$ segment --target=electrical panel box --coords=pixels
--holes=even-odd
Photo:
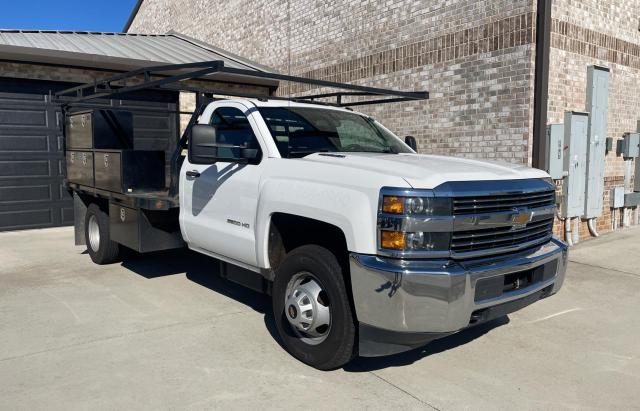
[[[625,192],[624,187],[613,187],[610,192],[610,203],[611,208],[620,208],[624,206],[625,198]]]
[[[621,155],[625,158],[637,158],[640,154],[640,133],[625,133],[623,136],[623,140],[621,140],[622,145],[621,148]]]
[[[563,185],[563,200],[561,210],[563,217],[577,217],[581,216],[584,209],[585,195],[585,180],[586,176],[588,135],[589,114],[582,112],[566,112],[564,124],[564,168],[568,173]]]
[[[550,175],[552,179],[558,180],[564,178],[564,124],[552,124],[547,126],[547,145],[548,149],[547,158],[547,165],[546,170]]]
[[[587,104],[586,111],[590,113],[589,117],[588,134],[586,180],[585,198],[583,216],[587,218],[599,217],[602,213],[603,203],[605,155],[607,131],[608,104],[609,84],[609,68],[597,66],[588,66],[587,81]]]

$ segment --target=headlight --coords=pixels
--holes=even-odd
[[[406,233],[407,243],[407,249],[417,251],[441,251],[449,249],[450,237],[450,233],[419,232],[415,233]]]
[[[380,231],[380,244],[382,249],[398,251],[445,251],[449,249],[450,237],[450,233],[441,232],[412,232],[390,231]]]
[[[394,231],[382,231],[380,235],[381,237],[381,247],[386,249],[395,250],[404,250],[406,247],[406,240],[404,232]]]
[[[384,195],[382,202],[382,212],[392,214],[422,215],[443,216],[451,215],[451,202],[449,198],[439,197],[441,198],[427,197],[412,197],[390,196]]]
[[[383,212],[387,213],[396,214],[404,214],[404,198],[396,196],[383,196],[383,203],[382,208]]]
[[[380,205],[378,223],[379,245],[380,251],[399,252],[403,255],[408,255],[433,252],[448,252],[451,238],[450,232],[431,232],[417,229],[420,223],[431,217],[450,217],[452,213],[452,200],[447,197],[434,197],[432,192],[425,190],[405,190],[383,189]]]

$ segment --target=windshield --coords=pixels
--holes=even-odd
[[[283,158],[297,158],[319,152],[360,152],[383,153],[407,153],[412,151],[397,138],[373,120],[358,114],[335,110],[327,109],[303,107],[263,107],[259,109]]]

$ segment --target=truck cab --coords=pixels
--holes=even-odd
[[[545,172],[521,166],[438,156],[420,155],[374,119],[346,109],[291,102],[250,100],[223,100],[209,104],[200,117],[180,173],[180,223],[185,242],[193,249],[263,275],[273,283],[272,292],[279,329],[294,355],[318,366],[306,351],[328,345],[332,354],[341,349],[329,341],[333,327],[349,328],[343,323],[355,318],[352,334],[359,336],[359,355],[376,355],[400,352],[515,310],[556,292],[562,284],[567,248],[551,236],[555,207],[555,189]],[[335,305],[344,291],[351,313],[341,318]],[[331,281],[345,287],[340,291],[328,292]]]

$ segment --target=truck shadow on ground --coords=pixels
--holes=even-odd
[[[220,277],[218,260],[206,256],[186,249],[180,249],[141,255],[133,253],[128,254],[122,263],[123,267],[145,278],[150,279],[167,276],[186,273],[186,278],[217,293],[233,299],[249,307],[264,316],[264,322],[267,330],[277,343],[284,349],[277,330],[271,309],[271,300],[270,296],[252,290]],[[367,372],[392,367],[398,367],[412,364],[425,358],[457,347],[468,343],[488,333],[496,328],[509,323],[509,318],[505,316],[432,342],[425,346],[403,353],[382,357],[358,358],[344,367],[346,372]]]
[[[482,324],[431,342],[425,346],[402,353],[383,357],[360,357],[345,366],[344,370],[350,372],[368,372],[393,367],[398,367],[412,364],[432,355],[438,354],[471,342],[498,327],[508,324],[510,319],[506,316],[503,316]]]
[[[233,299],[245,305],[262,314],[268,313],[270,309],[270,297],[237,284],[221,277],[220,273],[219,260],[185,249],[178,249],[141,255],[133,253],[127,255],[121,265],[125,268],[145,278],[150,279],[179,274],[185,274],[187,279],[218,293]]]

